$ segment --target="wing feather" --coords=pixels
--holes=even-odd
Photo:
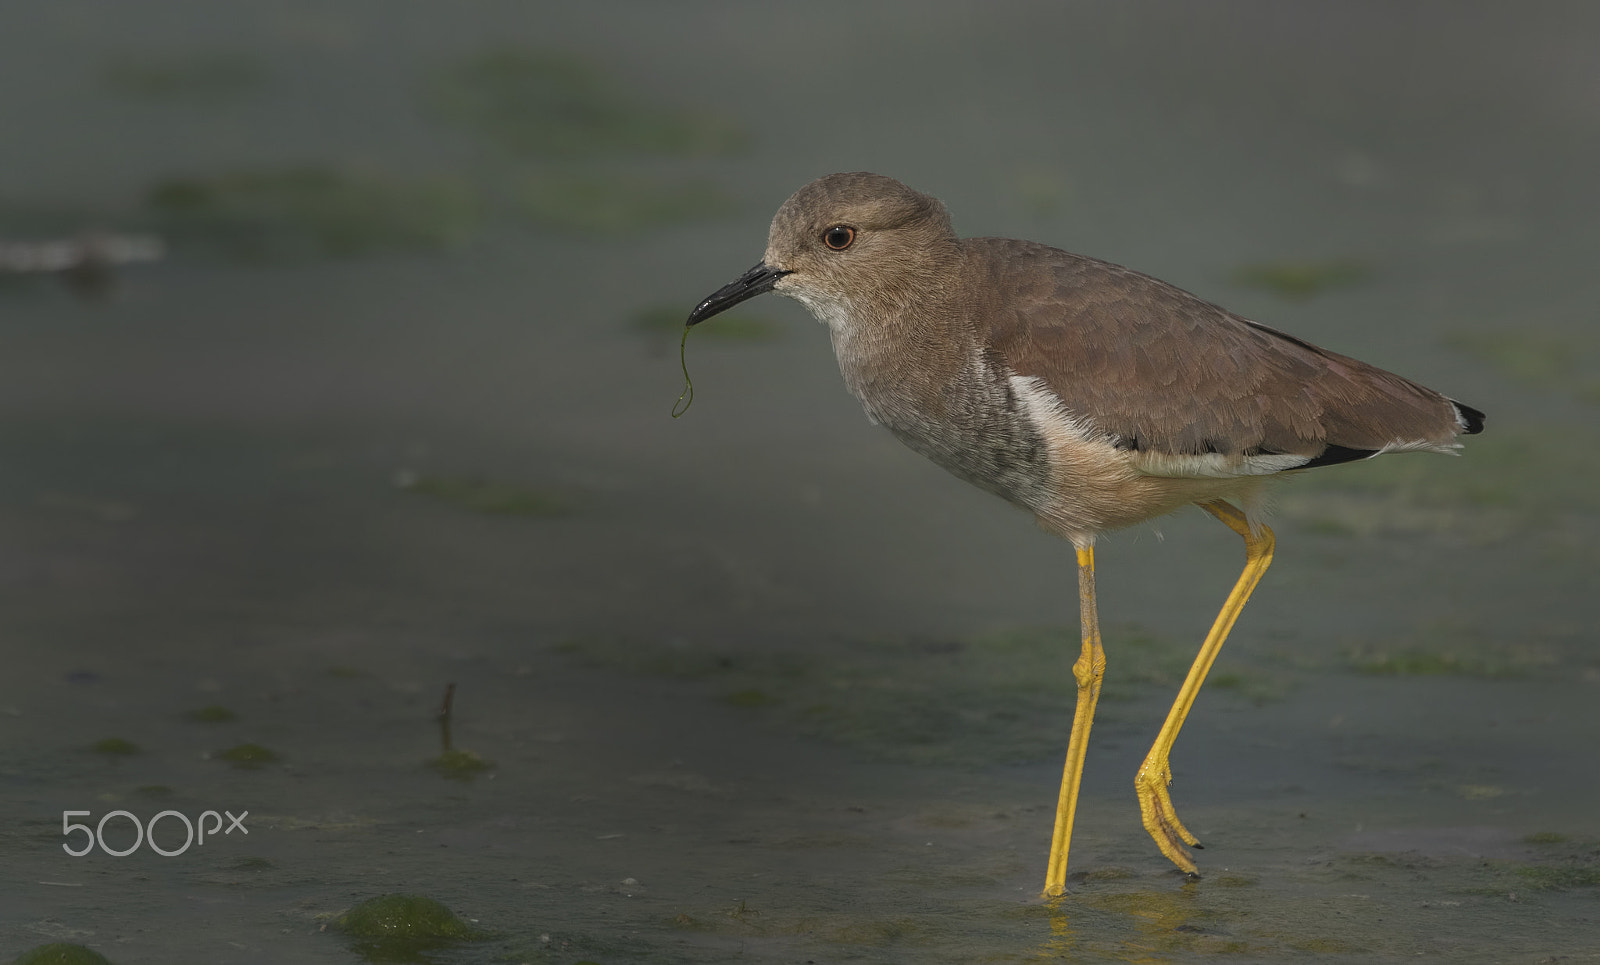
[[[969,270],[989,276],[966,290],[994,292],[991,302],[969,307],[979,334],[1018,376],[1041,380],[1075,419],[1112,438],[1118,446],[1154,457],[1185,476],[1183,457],[1218,456],[1249,474],[1328,463],[1399,448],[1449,449],[1466,424],[1458,406],[1442,395],[1399,376],[1240,317],[1169,284],[1125,268],[1034,243],[986,238],[964,241],[982,256],[968,259]],[[1216,460],[1204,460],[1204,475],[1216,474]],[[1296,460],[1249,460],[1263,456],[1296,456]]]

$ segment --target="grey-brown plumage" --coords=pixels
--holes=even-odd
[[[974,306],[974,322],[987,322],[989,343],[1019,374],[1042,377],[1068,408],[1135,450],[1191,455],[1295,454],[1315,459],[1332,447],[1370,452],[1415,442],[1447,447],[1458,432],[1472,428],[1465,411],[1440,394],[1388,372],[1246,320],[1161,281],[1122,267],[1032,243],[997,239],[975,239],[962,243],[972,270],[986,277],[990,304]]]
[[[745,299],[770,290],[797,299],[829,327],[844,381],[872,419],[949,471],[1032,512],[1044,528],[1072,540],[1079,552],[1084,654],[1076,668],[1080,691],[1047,893],[1060,891],[1081,759],[1104,662],[1094,607],[1092,548],[1097,534],[1197,504],[1245,538],[1248,564],[1205,645],[1137,782],[1146,826],[1171,860],[1194,872],[1183,846],[1197,843],[1178,821],[1166,796],[1167,754],[1198,687],[1240,608],[1271,560],[1273,536],[1255,516],[1262,482],[1273,475],[1405,450],[1452,451],[1457,436],[1482,430],[1484,414],[1394,374],[1252,322],[1164,282],[1118,266],[1029,241],[956,237],[943,204],[888,177],[859,173],[829,175],[803,187],[778,209],[762,262],[697,306],[687,321],[692,326]]]
[[[763,264],[695,309],[691,325],[759,291],[772,290],[800,300],[829,325],[844,379],[869,414],[913,448],[965,479],[1032,511],[1045,527],[1086,546],[1096,534],[1210,499],[1232,497],[1253,514],[1262,477],[1399,450],[1450,450],[1457,434],[1479,431],[1483,414],[1393,374],[1246,320],[1173,286],[1131,270],[1033,242],[991,238],[957,239],[942,203],[883,176],[856,172],[813,181],[785,202],[774,219]],[[848,245],[833,251],[823,236],[834,228],[850,232]]]

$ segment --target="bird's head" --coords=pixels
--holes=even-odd
[[[742,276],[705,299],[688,317],[691,326],[751,297],[770,291],[798,299],[823,321],[835,327],[847,326],[861,311],[865,292],[886,306],[919,296],[954,252],[956,239],[943,203],[887,177],[867,172],[829,175],[805,185],[781,206],[772,222],[765,257]]]

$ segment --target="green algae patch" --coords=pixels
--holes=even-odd
[[[1331,955],[1337,954],[1342,955],[1358,954],[1366,951],[1363,947],[1346,941],[1330,938],[1308,938],[1297,940],[1286,940],[1287,947],[1299,952],[1314,954]]]
[[[237,713],[223,706],[213,704],[189,711],[183,717],[192,722],[209,724],[230,722],[237,719]]]
[[[741,127],[718,116],[652,105],[633,96],[622,84],[588,63],[568,55],[503,48],[470,56],[440,71],[424,98],[431,114],[470,132],[510,154],[527,157],[590,157],[607,154],[690,156],[725,155],[742,149],[750,139]]]
[[[1225,874],[1207,876],[1207,880],[1216,887],[1227,888],[1245,888],[1256,887],[1259,883],[1259,878],[1250,875],[1223,873]]]
[[[469,750],[461,749],[450,749],[431,759],[426,764],[443,776],[455,780],[466,782],[472,780],[482,773],[493,768],[494,763]]]
[[[680,913],[670,921],[673,927],[685,931],[765,938],[784,939],[802,936],[829,944],[854,948],[905,949],[931,946],[945,936],[941,927],[924,919],[893,915],[879,916],[841,911],[818,911],[796,912],[780,907],[764,910],[753,908],[742,899],[731,908],[711,909]]]
[[[70,943],[51,943],[26,950],[13,961],[13,965],[111,965],[109,960],[94,950],[81,945]]]
[[[1600,367],[1600,344],[1592,340],[1584,342],[1565,334],[1534,328],[1458,332],[1446,337],[1445,343],[1496,369],[1507,378],[1527,386],[1570,395],[1587,402],[1600,402],[1600,380],[1593,375]]]
[[[350,936],[357,952],[370,961],[419,961],[424,952],[450,944],[486,940],[489,934],[461,920],[443,904],[421,895],[398,893],[379,896],[361,903],[334,920],[332,927]]]
[[[890,917],[878,919],[871,918],[834,924],[820,931],[824,940],[837,944],[879,947],[901,944],[918,944],[927,942],[926,929],[922,920],[906,917]]]
[[[754,708],[767,706],[777,702],[777,698],[757,688],[745,688],[724,695],[723,700],[730,706],[746,708]]]
[[[1289,300],[1305,300],[1330,289],[1350,286],[1366,280],[1371,272],[1362,262],[1349,259],[1335,259],[1322,261],[1290,261],[1259,263],[1240,266],[1229,276],[1235,285],[1269,291]]]
[[[110,756],[130,756],[142,752],[138,745],[122,738],[108,737],[95,742],[89,748],[95,753]]]
[[[218,751],[213,755],[216,759],[225,761],[240,769],[255,769],[279,761],[280,757],[276,752],[254,743],[243,743],[233,747]]]
[[[635,234],[666,225],[710,219],[729,213],[736,207],[731,197],[707,181],[677,181],[635,174],[543,171],[526,173],[515,181],[511,190],[516,210],[537,227],[600,238]]]
[[[883,637],[814,641],[804,647],[727,649],[684,640],[663,641],[627,638],[577,637],[558,644],[557,649],[587,664],[623,672],[676,680],[713,701],[741,708],[756,722],[771,724],[857,749],[880,759],[935,763],[982,764],[1052,760],[1060,753],[1062,708],[1071,708],[1077,688],[1069,667],[1078,647],[1077,631],[1059,627],[1021,627],[957,638]],[[1141,700],[1157,692],[1169,700],[1193,660],[1195,643],[1171,641],[1134,625],[1107,627],[1106,646],[1115,646],[1119,659],[1108,669],[1102,697]],[[1231,692],[1252,698],[1252,686],[1240,685]]]
[[[1514,872],[1527,886],[1536,890],[1566,890],[1580,888],[1600,887],[1600,866],[1594,865],[1567,864],[1563,865],[1529,865],[1517,867]]]
[[[1450,676],[1500,679],[1526,677],[1560,665],[1560,649],[1550,642],[1525,639],[1503,639],[1487,636],[1475,628],[1454,619],[1425,622],[1409,633],[1390,641],[1365,641],[1347,646],[1345,654],[1349,667],[1359,673],[1377,676]]]
[[[1117,866],[1105,866],[1091,869],[1071,875],[1071,879],[1079,883],[1093,883],[1131,880],[1138,877],[1137,873],[1128,868]]]
[[[1351,653],[1351,666],[1360,673],[1379,676],[1468,676],[1494,679],[1523,675],[1521,671],[1505,663],[1457,653],[1416,651],[1394,652],[1356,650]]]
[[[1485,865],[1483,869],[1493,875],[1493,880],[1480,892],[1486,894],[1503,894],[1508,890],[1546,892],[1600,888],[1600,842],[1588,837],[1575,837],[1556,832],[1546,831],[1529,834],[1521,839],[1538,856],[1522,861]]]
[[[406,473],[397,480],[398,487],[405,491],[437,499],[476,513],[530,517],[557,517],[569,514],[572,508],[569,498],[553,490],[475,477],[457,477]]]
[[[157,183],[146,193],[145,206],[158,229],[181,243],[198,244],[237,259],[266,261],[348,257],[388,250],[436,250],[460,246],[474,237],[483,217],[477,192],[463,180],[447,177],[405,178],[374,171],[347,170],[323,166],[302,166],[272,170],[247,170],[209,176],[170,179]]]

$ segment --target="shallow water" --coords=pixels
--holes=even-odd
[[[164,234],[171,255],[86,289],[36,277],[0,279],[0,861],[0,957],[56,940],[88,944],[115,962],[361,960],[329,924],[343,909],[384,892],[419,892],[493,935],[426,954],[437,962],[1198,960],[1220,955],[1336,961],[1591,961],[1600,910],[1596,417],[1600,388],[1592,223],[1600,121],[1589,7],[1172,5],[1067,8],[810,5],[804,17],[736,5],[598,4],[536,14],[522,4],[282,3],[216,15],[210,4],[65,2],[0,10],[0,237],[40,241],[93,229]],[[1238,541],[1196,512],[1106,539],[1098,554],[1109,668],[1077,822],[1068,897],[1039,901],[1076,658],[1073,554],[1013,511],[945,476],[869,425],[839,385],[825,334],[793,303],[760,299],[726,332],[700,326],[687,347],[698,399],[674,422],[680,374],[664,312],[687,308],[758,259],[772,210],[809,177],[852,168],[884,171],[947,200],[963,233],[1027,236],[1133,265],[1296,334],[1406,373],[1491,414],[1460,460],[1405,455],[1311,475],[1279,493],[1279,558],[1235,631],[1174,752],[1176,807],[1204,843],[1199,882],[1177,877],[1140,828],[1130,780],[1240,559]],[[62,811],[247,812],[246,827],[172,857],[63,854]],[[529,75],[578,79],[561,126],[493,127],[508,99],[526,118]],[[440,700],[455,684],[449,746],[491,763],[475,775],[441,771]],[[487,87],[446,87],[506,49],[518,55]],[[249,743],[278,759],[237,768],[222,753]]]

